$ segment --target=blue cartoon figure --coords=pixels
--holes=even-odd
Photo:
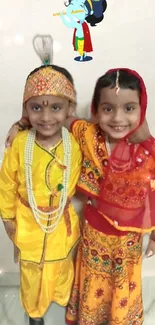
[[[84,61],[88,61],[92,59],[92,57],[87,54],[93,51],[93,50],[90,32],[89,29],[88,24],[86,20],[87,15],[88,17],[89,11],[85,4],[86,0],[69,0],[66,4],[66,16],[62,13],[60,16],[63,22],[66,26],[74,29],[73,38],[73,44],[74,50],[78,52],[79,56],[74,59],[81,62]],[[93,14],[93,11],[91,6],[91,14]],[[87,1],[90,3],[90,7],[91,5],[91,1],[89,0]]]
[[[74,29],[73,38],[73,44],[74,50],[80,54],[75,58],[76,61],[83,62],[92,60],[92,56],[90,56],[90,53],[93,52],[93,48],[91,38],[90,32],[88,24],[95,26],[102,21],[104,17],[104,13],[107,7],[107,3],[106,0],[69,0],[65,4],[66,8],[66,12],[54,14],[60,16],[62,21],[64,25],[70,28]]]

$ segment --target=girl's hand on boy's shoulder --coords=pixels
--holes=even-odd
[[[130,143],[140,143],[147,140],[150,136],[151,135],[149,129],[148,124],[146,120],[146,118],[143,123],[137,130],[137,131],[132,134],[131,135],[128,140],[129,140]]]
[[[155,255],[155,241],[151,239],[150,238],[149,243],[147,249],[145,255],[146,253],[146,257],[153,257],[151,256]]]
[[[7,148],[11,146],[14,139],[18,133],[18,131],[19,131],[17,127],[16,128],[14,124],[9,131],[7,135],[5,143],[5,147]]]

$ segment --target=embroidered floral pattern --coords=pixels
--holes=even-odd
[[[85,154],[83,161],[83,167],[82,165],[81,175],[79,179],[78,185],[87,191],[88,189],[91,194],[98,195],[99,191],[100,183],[103,178],[103,171],[104,167],[106,167],[108,163],[108,159],[105,146],[103,134],[101,132],[99,127],[97,125],[94,129],[91,124],[84,121],[81,121],[76,123],[74,128],[73,129],[73,134],[78,138],[78,142],[80,143],[82,150]],[[91,129],[91,136],[92,140],[90,148],[86,146],[86,140],[87,136],[90,136],[86,133],[90,132],[90,127]],[[93,146],[92,144],[93,141]]]
[[[78,254],[76,267],[77,271],[75,281],[73,288],[67,313],[67,319],[78,325],[98,325],[102,324],[115,325],[134,325],[132,324],[142,325],[143,321],[142,295],[141,292],[141,251],[142,239],[140,235],[135,233],[128,233],[128,235],[120,237],[106,235],[95,230],[87,224],[87,225],[84,229],[83,238],[80,244]],[[128,244],[132,242],[132,246]]]
[[[142,207],[145,199],[148,192],[148,187],[150,183],[150,175],[154,174],[150,166],[152,166],[152,161],[148,152],[141,147],[140,146],[137,153],[136,164],[136,169],[132,170],[128,173],[121,174],[121,178],[119,173],[112,173],[106,180],[104,192],[104,197],[107,201],[121,206],[124,208],[137,208]],[[82,151],[84,155],[82,168],[81,175],[79,179],[78,186],[90,194],[98,196],[100,188],[100,185],[104,177],[104,173],[108,165],[108,155],[105,143],[104,133],[103,132],[98,125],[94,126],[91,124],[84,121],[78,121],[75,125],[73,129],[73,133],[78,140],[81,146]],[[89,136],[90,142],[90,146],[87,140]]]
[[[104,292],[104,289],[102,288],[98,289],[97,289],[95,293],[95,297],[98,298],[102,296],[103,296]]]
[[[25,102],[30,98],[35,96],[50,95],[61,96],[59,97],[65,98],[69,100],[74,103],[75,101],[75,90],[72,84],[62,73],[58,72],[50,67],[47,67],[43,69],[40,69],[34,73],[28,78],[25,86],[24,97],[23,102]]]

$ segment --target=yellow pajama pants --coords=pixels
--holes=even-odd
[[[34,263],[20,261],[20,273],[21,281],[20,290],[21,302],[26,312],[30,317],[35,318],[41,317],[45,314],[51,303],[51,302],[55,302],[62,306],[66,306],[70,297],[70,293],[74,276],[73,258],[71,253],[70,255],[66,260],[50,263],[46,263],[42,266]]]
[[[84,40],[78,40],[78,51],[81,56],[85,55],[84,54]]]

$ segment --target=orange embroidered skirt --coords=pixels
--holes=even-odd
[[[86,220],[83,232],[83,237],[79,245],[76,263],[75,279],[66,315],[66,323],[70,325],[101,325],[105,324],[112,325],[142,325],[143,321],[142,290],[141,272],[142,260],[142,236],[137,233],[129,232],[120,236],[106,234],[95,230]]]

